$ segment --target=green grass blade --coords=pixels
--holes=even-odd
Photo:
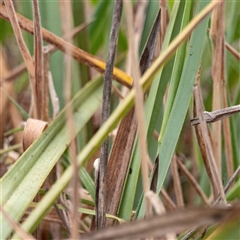
[[[95,201],[95,184],[91,177],[90,177],[88,173],[84,167],[83,166],[80,170],[80,177],[82,182],[88,191],[94,201]]]
[[[7,94],[7,95],[9,99],[12,103],[17,109],[22,116],[24,120],[27,120],[29,117],[28,113],[11,97],[6,91],[5,94]]]
[[[159,9],[159,3],[156,1],[149,1],[148,6],[146,12],[146,17],[143,30],[142,36],[139,48],[139,55],[141,56],[143,52],[145,45],[149,36],[153,25],[158,13]]]
[[[0,181],[0,188],[2,189],[1,196],[1,203],[10,216],[17,221],[21,218],[27,208],[39,190],[44,181],[69,144],[72,139],[69,139],[68,130],[64,125],[65,111],[62,111],[60,115],[57,118],[48,128],[26,151],[12,167],[3,177]],[[78,93],[72,104],[74,109],[76,110],[74,114],[75,132],[79,132],[91,117],[101,104],[102,92],[102,79],[100,78],[88,84],[87,84],[85,88]],[[11,231],[11,228],[6,219],[2,218],[2,215],[0,215],[2,226],[2,238],[5,239]]]
[[[147,118],[146,120],[147,128],[147,136],[148,148],[153,148],[149,154],[153,156],[152,161],[155,158],[157,149],[157,144],[154,144],[154,141],[152,141],[152,133],[156,125],[159,110],[162,104],[162,100],[167,84],[168,80],[170,77],[173,64],[173,59],[164,66],[164,67],[156,76],[154,80],[147,100],[145,109]],[[139,181],[140,165],[140,152],[138,144],[134,143],[134,149],[133,154],[131,160],[131,166],[132,171],[131,175],[128,175],[125,186],[121,203],[119,210],[119,216],[125,220],[129,220],[131,216],[132,208],[133,210],[134,199],[140,199],[141,194],[142,190],[135,197],[136,189]],[[174,24],[176,19],[182,15],[184,7],[184,2],[176,2],[174,6],[173,12],[171,18],[167,31],[163,46],[163,50],[165,50],[169,44],[171,40],[176,36],[180,28],[180,24]]]
[[[173,103],[178,87],[183,67],[185,58],[186,50],[187,43],[185,42],[177,51],[176,55],[172,72],[172,76],[168,94],[168,100],[165,108],[162,126],[161,129],[161,134],[163,134],[165,128],[168,121],[171,110]],[[191,11],[193,5],[193,1],[186,1],[181,27],[181,31],[183,30],[188,23],[190,19]]]
[[[192,94],[192,89],[194,84],[197,71],[200,65],[201,58],[203,47],[204,41],[204,37],[206,33],[208,24],[208,16],[193,32],[188,46],[186,58],[178,89],[174,101],[167,125],[162,138],[160,143],[159,141],[159,164],[158,175],[157,190],[157,194],[159,194],[166,176],[171,160],[174,151],[181,131],[188,108]],[[199,1],[197,9],[197,12],[201,11],[208,3],[208,1]],[[144,216],[144,204],[142,203],[138,217]]]
[[[90,51],[94,56],[98,51],[99,49],[103,44],[105,33],[106,32],[102,30],[105,29],[105,25],[109,22],[110,13],[110,9],[112,9],[113,3],[114,2],[110,2],[102,0],[98,2],[98,4],[93,15],[93,19],[97,19],[90,25],[89,30],[89,34],[90,38],[89,38],[91,49],[90,47]]]

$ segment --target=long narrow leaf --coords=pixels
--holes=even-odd
[[[203,48],[204,40],[203,36],[205,35],[207,30],[208,18],[207,18],[194,30],[192,35],[188,46],[186,59],[180,81],[179,86],[177,91],[167,125],[162,138],[160,143],[159,141],[159,162],[158,177],[157,188],[156,192],[159,194],[168,171],[172,156],[174,152],[186,115],[192,94],[192,90],[195,80],[196,74],[200,64]],[[197,12],[199,12],[209,3],[206,1],[199,1],[197,9]],[[142,217],[144,214],[144,206],[143,201],[138,216],[138,217]]]
[[[37,193],[46,178],[71,141],[69,137],[67,128],[64,124],[65,111],[64,110],[43,134],[35,141],[5,175],[0,182],[2,204],[4,208],[12,218],[14,218],[16,221],[20,219]],[[99,78],[86,86],[75,98],[72,104],[75,110],[74,117],[76,134],[81,130],[97,109],[101,103],[102,89],[101,83],[103,79]],[[5,239],[11,231],[11,228],[6,219],[5,220],[1,214],[2,234],[1,238]],[[21,208],[17,208],[16,206],[21,206]]]

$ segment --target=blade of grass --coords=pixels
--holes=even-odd
[[[163,122],[161,128],[161,132],[160,132],[162,135],[159,136],[159,141],[161,141],[162,136],[164,133],[165,128],[167,123],[169,119],[169,117],[176,94],[180,80],[186,54],[186,49],[187,45],[186,41],[177,51],[176,56],[174,61],[174,65],[172,70],[172,74],[170,86],[168,91],[167,102],[164,113]],[[180,31],[182,31],[190,20],[191,10],[193,7],[193,1],[186,1],[186,2],[183,14],[183,19],[182,19]]]
[[[166,176],[171,160],[172,156],[178,140],[184,121],[188,108],[197,71],[200,63],[202,51],[203,50],[204,38],[201,36],[204,36],[207,30],[208,18],[206,18],[193,32],[191,36],[188,48],[185,62],[179,85],[174,101],[167,125],[166,126],[165,131],[160,142],[158,151],[159,155],[159,165],[158,176],[157,193],[159,194]],[[214,3],[212,1],[211,3],[199,1],[197,8],[197,12],[204,11]],[[144,205],[142,203],[140,208],[137,214],[138,217],[143,216],[144,209]],[[197,20],[197,15],[190,23]],[[182,33],[186,30],[186,26]]]
[[[86,188],[94,201],[95,203],[95,186],[94,182],[84,167],[80,168],[80,173],[79,173],[81,180],[83,184]]]
[[[2,89],[5,93],[9,99],[19,112],[19,114],[20,112],[24,120],[27,120],[29,117],[28,113],[11,97],[6,91],[4,91],[3,87]]]
[[[4,208],[14,220],[19,220],[24,213],[25,209],[27,208],[38,191],[51,170],[71,141],[67,133],[67,129],[64,125],[66,108],[58,116],[53,122],[45,131],[28,149],[4,176],[0,181],[0,186],[2,190],[1,195],[1,201]],[[75,111],[74,117],[76,134],[83,127],[100,105],[102,92],[102,79],[100,78],[90,83],[76,95],[72,103],[73,108]],[[2,225],[3,233],[3,238],[6,238],[11,231],[11,228],[7,222],[3,220]],[[16,204],[21,207],[15,209]],[[35,178],[35,182],[31,180]]]

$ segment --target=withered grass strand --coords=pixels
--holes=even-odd
[[[163,187],[160,192],[160,194],[162,198],[165,205],[165,208],[168,210],[176,210],[177,208],[176,204],[175,204],[169,196],[165,189]]]
[[[107,57],[105,74],[103,88],[103,98],[102,109],[101,124],[104,124],[109,117],[110,113],[111,94],[114,63],[115,56],[116,52],[116,48],[118,40],[118,36],[120,27],[120,23],[122,12],[122,7],[123,3],[122,0],[117,0],[115,3],[113,13],[111,29],[109,41],[109,44]],[[98,179],[96,189],[96,225],[98,229],[106,227],[106,186],[107,174],[108,152],[108,146],[109,142],[107,138],[103,143],[101,147],[100,154],[100,159]]]
[[[148,1],[142,0],[138,0],[138,3],[137,1],[135,10],[134,19],[134,40],[137,47],[137,49],[139,45],[141,40],[142,34],[144,28],[144,24],[146,15],[146,12],[145,14],[148,5]]]
[[[160,49],[159,53],[161,50],[162,46],[166,32],[168,23],[168,11],[167,4],[166,0],[160,0],[159,3],[160,1],[161,16],[160,25],[161,23],[160,32],[160,38],[159,36],[160,42]]]
[[[174,193],[175,191],[176,200],[178,208],[183,208],[184,206],[183,195],[181,186],[180,177],[178,172],[177,159],[176,155],[174,154],[172,159],[171,164],[170,166],[173,179]]]
[[[232,106],[210,112],[204,111],[203,116],[204,114],[204,118],[206,122],[206,123],[210,123],[218,121],[231,116],[236,113],[240,112],[240,104],[237,105],[233,106]],[[189,121],[192,123],[190,124],[194,126],[198,124],[199,124],[199,117],[195,117]]]
[[[189,172],[185,165],[184,165],[178,157],[176,157],[177,164],[180,169],[187,178],[189,180],[190,184],[192,184],[193,187],[202,199],[205,204],[209,205],[209,201],[206,196],[204,192],[202,190],[200,186],[194,177],[191,173],[192,172]]]
[[[13,28],[14,34],[20,50],[21,52],[27,68],[28,70],[30,81],[32,92],[32,96],[33,102],[31,103],[35,106],[34,109],[34,113],[32,114],[36,115],[36,111],[35,107],[37,106],[37,101],[35,85],[35,78],[34,65],[30,54],[25,43],[21,32],[20,27],[18,20],[17,15],[14,8],[12,0],[6,0],[4,1],[6,10],[7,10],[6,15],[9,19]],[[0,8],[4,7],[2,6],[4,5],[0,5]]]
[[[125,3],[124,1],[126,13],[127,27],[128,34],[129,50],[131,54],[132,64],[133,62],[132,68],[132,72],[134,87],[136,91],[135,98],[135,105],[136,117],[138,129],[139,142],[140,146],[141,160],[141,168],[143,185],[144,193],[146,194],[150,189],[148,179],[149,175],[148,164],[149,158],[148,160],[148,155],[146,139],[146,135],[144,111],[144,98],[143,91],[140,85],[139,78],[140,80],[140,71],[138,63],[138,48],[135,44],[134,35],[133,12],[131,3],[127,1]],[[151,203],[145,195],[146,210],[146,216],[150,216],[152,213]]]
[[[212,108],[213,110],[220,109],[221,107],[222,94],[221,93],[222,81],[221,77],[222,75],[222,71],[223,63],[222,65],[223,57],[223,53],[222,49],[224,40],[224,29],[223,31],[224,15],[222,10],[221,12],[221,5],[225,3],[221,3],[220,5],[213,10],[212,21],[211,29],[210,34],[212,42],[213,54],[212,68],[213,90],[213,99]],[[222,160],[221,153],[222,147],[221,145],[222,141],[221,122],[215,122],[212,127],[212,135],[214,136],[213,141],[213,147],[214,157],[217,164],[219,174],[221,177],[222,171]]]
[[[49,108],[48,110],[49,98],[48,91],[49,81],[50,61],[50,57],[49,48],[47,47],[43,47],[43,60],[44,64],[43,73],[43,82],[44,80],[43,87],[44,87],[43,94],[43,120],[45,121],[49,121]]]
[[[8,76],[4,76],[2,80],[3,82],[8,81],[13,81],[23,73],[26,69],[26,65],[25,63],[21,63],[13,69],[6,75]],[[91,24],[91,21],[89,21],[81,24],[73,29],[70,34],[63,35],[63,37],[61,37],[65,40],[69,40],[67,39],[72,38],[75,36],[82,30],[86,27],[87,27],[90,22]],[[48,50],[49,54],[51,54],[55,52],[55,51],[59,49],[54,45],[50,45],[48,46]],[[46,46],[44,47],[45,49],[46,47]],[[33,60],[33,57],[32,58]]]
[[[71,44],[44,28],[42,28],[42,31],[43,39],[51,44],[55,45],[58,49],[66,53],[66,52],[70,50],[71,54],[72,57],[81,63],[82,63],[94,68],[101,73],[105,73],[104,72],[106,68],[106,63],[97,57],[94,56],[87,52],[86,52]],[[132,83],[132,78],[124,72],[118,68],[114,67],[113,70],[113,78],[129,88],[131,87]],[[25,30],[33,34],[34,29],[33,26],[33,22],[19,14],[17,14],[17,19],[20,27]],[[2,5],[0,5],[0,17],[4,19],[9,21],[9,18],[6,11],[5,7]]]
[[[236,50],[230,45],[226,42],[225,41],[225,46],[230,53],[239,61],[240,61],[240,53]]]
[[[235,180],[238,175],[239,175],[240,171],[240,166],[239,166],[230,179],[224,188],[224,192],[227,193],[227,192]],[[185,240],[189,239],[189,238],[197,229],[197,227],[196,227],[192,229],[180,240]],[[215,205],[221,201],[221,196],[219,195],[217,199],[215,201],[213,205]],[[205,229],[207,228],[206,226]]]
[[[70,217],[71,221],[70,236],[71,239],[79,239],[79,220],[80,216],[78,208],[79,208],[79,187],[80,187],[77,163],[77,150],[76,141],[74,140],[69,144],[69,157],[71,164],[73,167],[71,185],[71,200]],[[65,79],[64,84],[65,82],[64,96],[66,105],[71,101],[71,97],[72,91],[71,92],[72,80],[71,82],[72,76],[72,48],[66,48],[64,57],[65,75]],[[64,35],[70,36],[73,25],[73,20],[72,16],[73,16],[72,10],[71,1],[60,1],[60,9],[62,30]],[[75,126],[73,112],[72,108],[68,107],[66,110],[67,126],[68,132],[70,139],[74,139],[76,135],[75,130]],[[68,37],[68,42],[72,45],[72,39]]]
[[[228,180],[233,174],[234,169],[233,162],[233,156],[232,143],[231,136],[230,123],[228,118],[223,119],[223,130],[224,142],[225,150],[226,164],[227,168]],[[221,67],[221,77],[222,89],[221,87],[222,93],[221,91],[222,97],[222,105],[224,109],[228,106],[227,99],[227,91],[226,80],[225,75],[226,77],[225,68],[226,70],[225,55],[225,46],[224,41],[225,43],[224,28],[224,10],[225,6],[223,2],[219,7],[220,9],[220,16],[222,19],[222,40],[221,44],[222,48],[221,47],[222,52]]]
[[[39,8],[38,0],[34,0],[32,1],[33,5],[33,9],[34,25],[34,59],[35,75],[35,79],[36,99],[37,103],[36,110],[36,115],[37,119],[39,119],[43,120],[44,110],[43,101],[44,103],[44,95],[46,94],[44,91],[44,75],[43,68],[44,70],[43,53],[43,44],[42,37],[41,22]],[[31,57],[30,54],[29,57]]]
[[[203,113],[204,109],[203,108],[202,97],[200,92],[199,85],[195,85],[193,92],[194,92],[194,99],[196,106],[196,110],[198,117],[199,115],[200,123],[200,129],[202,133],[204,144],[206,148],[207,161],[208,161],[212,178],[210,179],[212,184],[214,195],[214,199],[216,199],[220,193],[220,195],[222,200],[225,205],[226,205],[226,200],[224,192],[220,175],[218,171],[218,168],[215,161],[214,156],[212,149],[212,145],[208,134],[207,124],[204,120]]]

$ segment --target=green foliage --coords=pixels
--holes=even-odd
[[[113,94],[111,110],[111,115],[103,126],[94,125],[92,119],[102,102],[102,77],[90,81],[93,71],[84,65],[73,61],[72,72],[72,101],[65,108],[64,91],[64,69],[63,54],[58,51],[50,57],[50,69],[62,110],[45,131],[19,158],[0,180],[0,194],[1,204],[7,212],[18,223],[38,192],[44,191],[43,197],[21,226],[26,232],[32,232],[38,227],[44,217],[72,179],[73,166],[69,163],[68,146],[73,139],[69,139],[69,134],[66,122],[66,111],[69,106],[74,111],[74,128],[78,146],[77,159],[82,186],[87,190],[95,202],[95,184],[90,172],[86,171],[85,166],[99,148],[101,144],[117,126],[120,121],[134,105],[134,89],[121,101]],[[191,105],[192,90],[195,80],[197,71],[202,62],[201,77],[204,101],[207,111],[212,107],[212,79],[211,75],[212,49],[210,44],[208,27],[210,26],[209,15],[196,27],[188,39],[184,40],[178,48],[168,53],[170,44],[180,36],[186,27],[195,17],[210,1],[167,1],[170,16],[167,30],[159,59],[168,52],[167,56],[160,65],[152,65],[140,80],[146,93],[145,98],[145,117],[148,151],[152,164],[159,156],[159,164],[157,186],[158,196],[164,183],[168,187],[172,184],[168,177],[168,172],[173,153],[178,151],[177,145],[180,141],[184,151],[185,143],[181,135],[187,114]],[[74,38],[74,42],[76,46],[104,59],[108,53],[109,33],[111,24],[114,1],[96,0],[91,0],[89,4],[92,8],[92,16],[87,13],[83,1],[72,1],[73,10],[74,27],[90,19],[94,20],[90,25]],[[131,160],[117,216],[106,216],[116,220],[120,223],[131,219],[132,211],[136,210],[135,218],[143,217],[145,213],[141,172],[141,157],[137,136],[132,151]],[[229,106],[239,104],[240,100],[239,71],[239,62],[226,50],[226,76],[228,99]],[[59,2],[39,1],[40,6],[42,26],[60,36],[62,35]],[[240,5],[239,1],[226,2],[226,41],[237,49],[240,36],[239,26],[240,18],[238,12]],[[188,156],[186,164],[190,169],[193,165],[192,161],[195,157],[199,176],[198,181],[205,194],[210,197],[211,193],[211,188],[196,140],[189,136],[193,142],[192,156]],[[239,218],[235,217],[223,224],[211,227],[205,238],[210,239],[238,238]],[[159,1],[149,1],[138,55],[142,54],[158,12]],[[240,137],[240,113],[230,118],[234,171],[240,164],[240,151],[239,147]],[[116,61],[122,69],[125,69],[126,57],[128,49],[125,20],[123,15],[119,37]],[[64,173],[47,192],[40,188],[57,162],[64,155]],[[5,43],[13,34],[9,23],[0,18],[0,42]],[[229,202],[234,201],[239,203],[240,197],[240,179],[238,178],[226,196]],[[12,227],[4,217],[0,214],[1,230],[0,239],[6,239],[12,231]],[[19,12],[32,20],[32,1],[17,4]],[[14,87],[17,94],[26,89],[26,73],[18,81]],[[24,120],[29,117],[23,107],[9,95],[10,100],[22,115]],[[33,53],[33,37],[28,33],[23,33],[29,52]],[[92,210],[82,208],[78,211],[92,216],[96,213]],[[158,141],[153,137],[154,129],[160,133]],[[196,195],[192,203],[203,204]],[[223,176],[227,175],[225,164],[223,162]],[[225,162],[225,149],[221,151]],[[168,88],[166,103],[164,97]],[[119,83],[114,82],[115,86],[120,87]],[[7,134],[15,132],[10,130]],[[86,199],[82,203],[88,203]],[[98,132],[94,133],[99,126]],[[95,205],[90,201],[91,206]]]

